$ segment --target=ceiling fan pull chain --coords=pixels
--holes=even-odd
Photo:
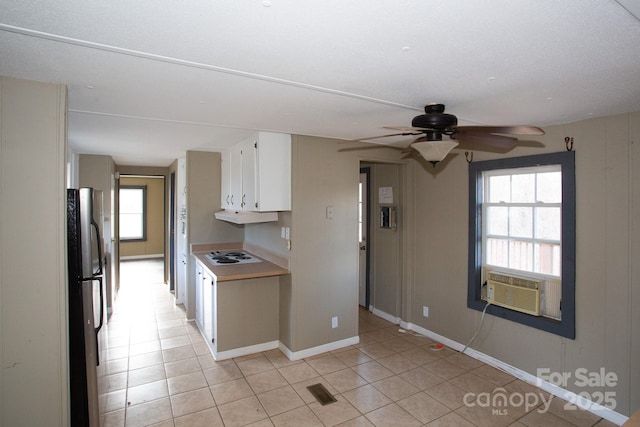
[[[465,151],[465,156],[467,163],[472,163],[473,159],[473,154],[475,153],[471,152]]]
[[[566,150],[569,151],[573,151],[573,147],[574,139],[573,137],[565,137],[564,140],[566,146]]]

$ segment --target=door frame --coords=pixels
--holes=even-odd
[[[169,225],[169,290],[174,293],[176,280],[176,243],[175,238],[176,222],[176,196],[175,192],[176,176],[175,172],[170,173],[169,210],[169,217],[170,215]]]
[[[366,185],[364,190],[366,197],[366,205],[363,213],[366,219],[366,228],[365,233],[366,237],[365,262],[365,308],[369,311],[370,303],[370,256],[371,244],[370,246],[371,238],[371,210],[370,206],[371,186],[371,167],[368,166],[364,167],[360,167],[360,174],[366,174]]]

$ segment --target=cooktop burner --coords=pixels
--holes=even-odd
[[[213,264],[218,265],[239,264],[258,263],[263,261],[246,253],[242,251],[230,251],[226,252],[222,251],[214,251],[204,256]]]

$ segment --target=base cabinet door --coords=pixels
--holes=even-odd
[[[215,347],[214,324],[214,314],[215,306],[214,297],[215,277],[205,272],[204,275],[205,279],[203,282],[203,324],[201,330],[209,346],[214,345]]]
[[[204,314],[203,311],[203,292],[204,270],[200,263],[196,262],[195,267],[195,317],[196,323],[202,331]]]

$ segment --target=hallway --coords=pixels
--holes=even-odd
[[[176,305],[163,280],[162,259],[121,262],[121,289],[111,317],[101,339],[101,364],[99,368],[99,399],[102,427],[123,426],[272,426],[428,426],[432,427],[513,426],[586,426],[609,427],[615,425],[586,411],[564,409],[565,402],[488,365],[449,349],[434,352],[430,347],[433,342],[422,336],[399,332],[397,326],[361,309],[359,318],[360,344],[299,361],[289,361],[278,349],[227,361],[215,362],[194,323],[186,323],[184,309]],[[541,398],[536,406],[512,405],[496,408],[483,406],[474,399],[476,395],[503,390],[504,394],[537,396]],[[322,407],[305,387],[321,382],[338,401]],[[545,411],[543,402],[550,403]]]

